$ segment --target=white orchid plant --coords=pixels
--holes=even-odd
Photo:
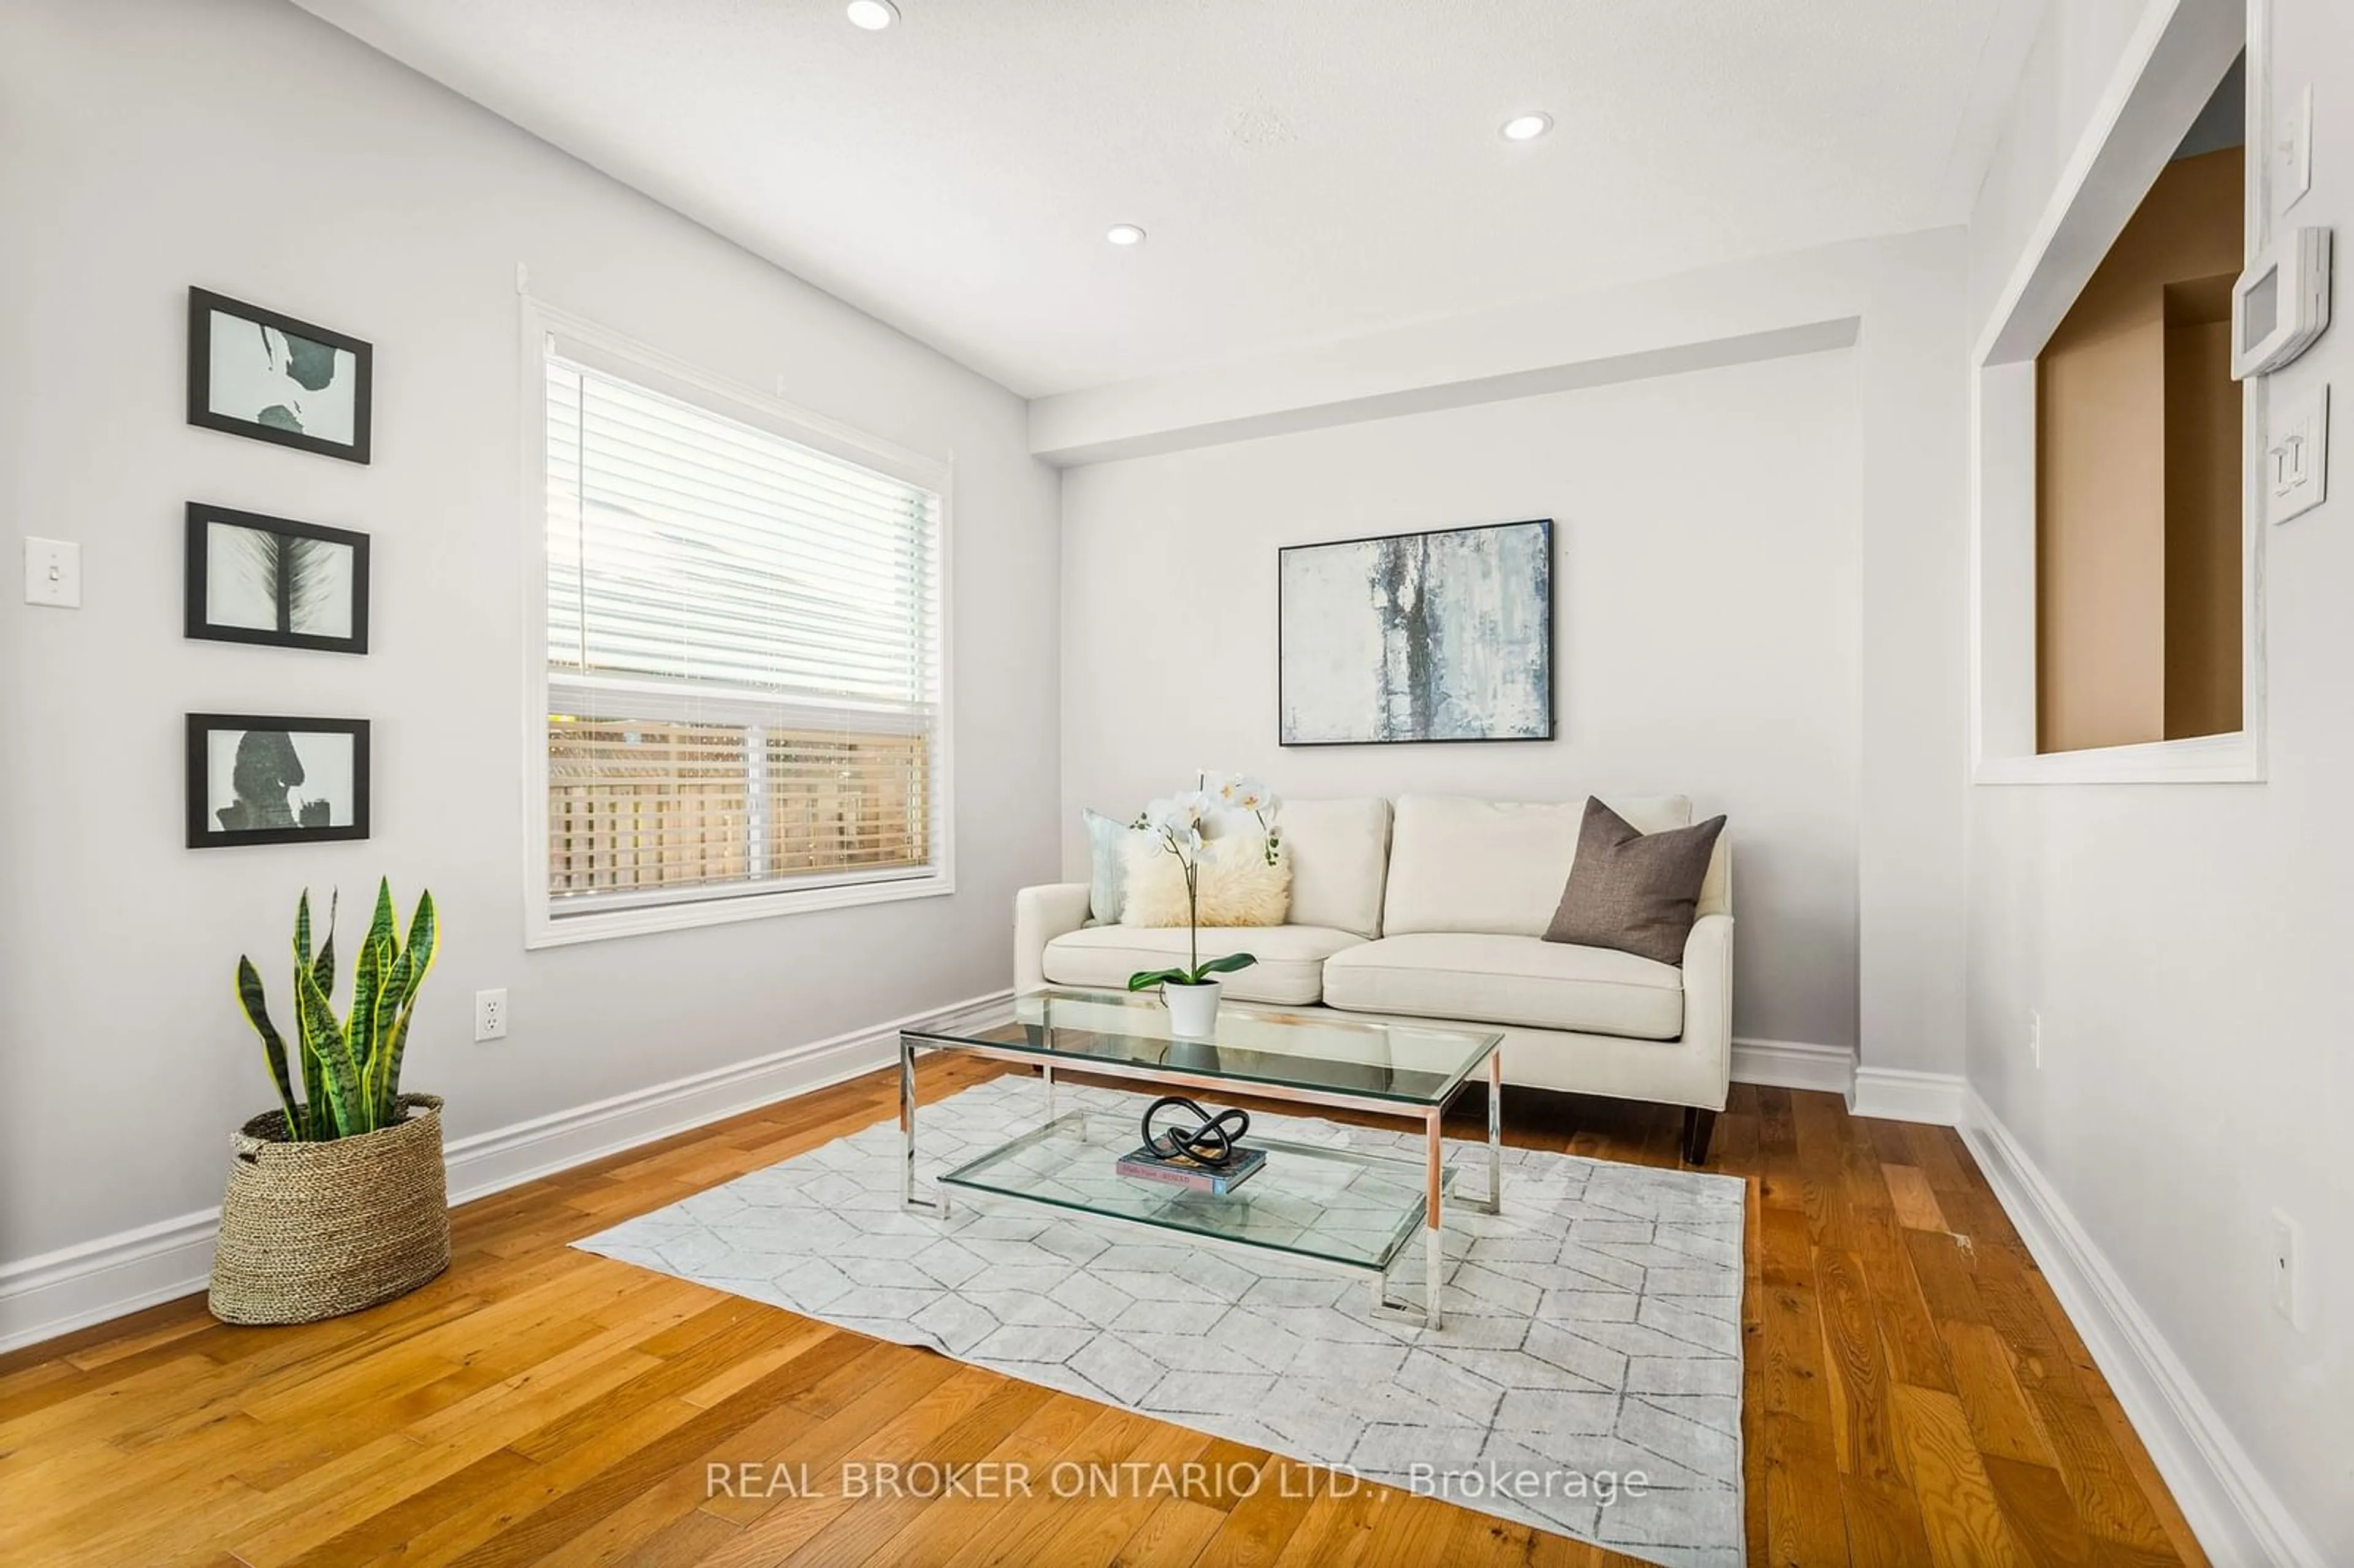
[[[1277,862],[1280,842],[1274,822],[1280,803],[1264,783],[1233,775],[1212,787],[1205,773],[1199,778],[1196,789],[1176,798],[1169,810],[1158,818],[1141,815],[1132,827],[1156,834],[1163,851],[1176,855],[1182,871],[1188,900],[1189,963],[1184,967],[1136,972],[1127,982],[1130,992],[1164,985],[1196,986],[1210,983],[1215,976],[1252,967],[1257,960],[1252,953],[1237,952],[1203,961],[1199,950],[1198,894],[1201,862],[1206,838],[1204,826],[1219,808],[1251,812],[1261,828],[1267,862],[1271,866]]]
[[[1257,780],[1238,776],[1230,776],[1215,788],[1215,796],[1220,804],[1230,809],[1248,811],[1256,818],[1261,830],[1266,863],[1272,867],[1278,863],[1280,841],[1274,821],[1280,804],[1270,789]]]

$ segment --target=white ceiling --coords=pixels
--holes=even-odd
[[[1061,391],[1834,240],[1959,221],[1966,216],[2045,0],[899,0],[901,25],[872,35],[847,24],[842,0],[298,0],[304,7],[620,179],[1027,396]],[[1528,145],[1502,142],[1500,122],[1529,107],[1555,117],[1553,133]],[[1121,220],[1145,226],[1149,242],[1119,250],[1102,236]]]

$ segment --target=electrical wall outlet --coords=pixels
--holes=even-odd
[[[479,991],[476,994],[474,1038],[478,1043],[506,1038],[508,1031],[508,1005],[507,991],[504,989]]]
[[[2269,1298],[2274,1309],[2296,1326],[2303,1327],[2298,1277],[2301,1228],[2292,1217],[2277,1210],[2272,1213],[2270,1229],[2272,1261]]]
[[[2042,1064],[2042,1032],[2040,1012],[2030,1012],[2030,1043],[2032,1063],[2039,1071]]]

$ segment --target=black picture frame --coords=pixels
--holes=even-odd
[[[365,840],[370,836],[370,724],[368,720],[283,715],[191,713],[186,716],[186,834],[189,849]],[[321,735],[348,736],[351,821],[342,825],[231,827],[220,820],[226,813],[211,798],[209,760],[212,736],[224,731],[278,736]]]
[[[196,426],[364,464],[372,461],[372,345],[366,341],[200,288],[189,288],[187,364],[187,423]],[[214,407],[212,318],[216,312],[253,324],[258,333],[271,328],[286,337],[351,354],[355,360],[350,440],[340,440],[221,410]]]
[[[1278,746],[1284,749],[1374,746],[1519,744],[1551,742],[1557,737],[1559,694],[1554,659],[1557,603],[1553,590],[1555,561],[1552,518],[1528,518],[1504,522],[1319,541],[1278,547],[1277,581]],[[1542,544],[1538,554],[1546,566],[1539,588],[1544,684],[1543,725],[1541,734],[1425,736],[1401,736],[1350,739],[1292,739],[1288,732],[1286,690],[1284,558],[1294,554],[1419,538],[1531,527],[1537,528]]]
[[[366,534],[191,501],[186,507],[184,632],[188,639],[360,654],[368,650],[371,538]],[[211,619],[213,555],[211,530],[217,524],[292,539],[321,542],[351,551],[347,584],[349,632],[336,636],[294,630],[295,588],[291,568],[281,569],[277,594],[278,627],[264,628],[220,623]],[[290,563],[300,558],[290,551],[282,557]]]

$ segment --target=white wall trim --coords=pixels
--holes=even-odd
[[[1973,772],[1974,782],[1983,785],[2261,782],[2265,779],[2265,762],[2258,736],[2249,730],[2222,735],[2053,753],[1981,756]]]
[[[1780,1088],[1824,1091],[1847,1096],[1851,1092],[1856,1069],[1855,1054],[1850,1048],[1811,1043],[1735,1037],[1732,1044],[1731,1077],[1737,1082]]]
[[[2172,102],[2156,128],[2148,122],[2152,101],[2143,83],[2169,78],[2168,55],[2181,50],[2188,23],[2212,13],[2218,0],[2148,0],[2046,202],[1982,326],[1971,357],[1974,366],[2031,359],[2063,317],[2077,292],[2121,231],[2213,88],[2211,80],[2192,98]]]
[[[1967,1090],[1960,1133],[2089,1350],[2208,1555],[2218,1564],[2266,1563],[2280,1568],[2322,1568],[2323,1557],[2286,1510],[2158,1330],[2049,1181],[1973,1087]]]
[[[662,349],[524,293],[519,293],[519,452],[522,481],[522,708],[524,851],[524,946],[528,949],[953,894],[955,890],[954,472],[952,460],[917,452],[703,368]],[[938,502],[937,567],[942,586],[937,637],[940,680],[929,785],[933,857],[923,874],[774,888],[770,891],[644,904],[557,916],[547,886],[547,723],[550,679],[547,659],[546,427],[546,364],[551,350],[705,409],[931,492]]]
[[[2150,0],[1978,339],[1969,374],[1970,510],[1968,707],[1972,782],[1981,785],[2262,782],[2266,777],[2264,588],[2264,396],[2260,377],[2243,387],[2243,731],[2230,735],[2054,754],[2038,754],[2035,644],[2035,359],[2131,217],[2249,35],[2245,0]],[[2267,62],[2251,50],[2248,145],[2264,146],[2262,106],[2269,88]],[[2262,229],[2262,172],[2249,181],[2245,226],[2251,248]]]
[[[1851,1115],[1940,1126],[1957,1126],[1962,1118],[1966,1084],[1959,1075],[1859,1065],[1848,1105]]]
[[[1009,989],[451,1141],[445,1152],[452,1204],[467,1202],[563,1170],[864,1075],[894,1061],[897,1034],[903,1028],[950,1029],[1006,1003]],[[206,1288],[220,1213],[215,1207],[0,1266],[0,1351],[31,1344]]]
[[[220,1211],[217,1207],[125,1231],[0,1266],[0,1351],[11,1350],[202,1289],[208,1278]],[[223,1139],[225,1177],[228,1139]]]

